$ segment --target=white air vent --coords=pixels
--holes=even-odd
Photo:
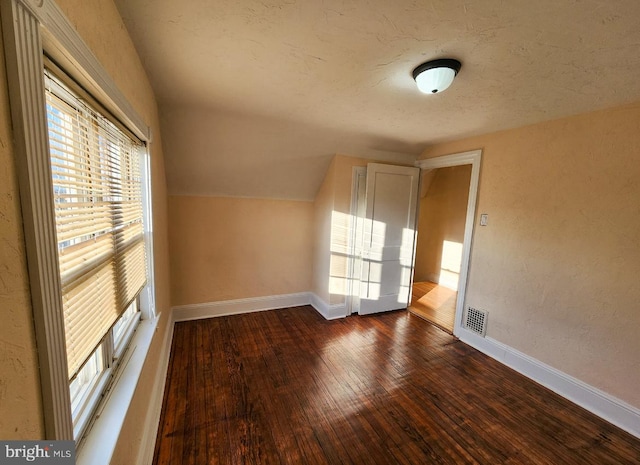
[[[486,333],[487,320],[488,316],[488,312],[470,307],[468,307],[466,315],[465,324],[466,328],[483,336],[484,337]]]

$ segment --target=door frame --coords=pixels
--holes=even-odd
[[[458,290],[456,305],[453,335],[459,336],[462,326],[462,322],[464,315],[464,307],[466,291],[468,284],[468,275],[476,210],[482,152],[482,149],[475,150],[419,160],[414,164],[422,170],[429,170],[470,164],[472,168],[469,191],[463,243],[462,260],[460,271]],[[413,267],[415,268],[415,253]]]
[[[347,316],[359,312],[360,306],[361,264],[362,259],[361,254],[362,249],[363,231],[362,224],[363,218],[359,218],[358,205],[359,199],[358,192],[361,181],[366,185],[366,180],[367,166],[353,166],[352,171],[351,197],[350,212],[350,219],[348,243],[347,278],[346,312]]]

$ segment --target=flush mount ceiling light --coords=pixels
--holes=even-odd
[[[438,59],[421,64],[413,70],[413,77],[416,82],[418,88],[422,93],[429,94],[433,94],[441,92],[445,90],[450,86],[461,67],[461,63],[457,60],[453,59]]]

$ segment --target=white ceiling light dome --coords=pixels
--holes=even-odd
[[[416,82],[418,88],[422,93],[429,94],[433,94],[441,92],[447,89],[452,83],[455,77],[458,73],[461,67],[460,61],[453,59],[437,59],[422,64],[415,68],[413,72],[413,77]]]

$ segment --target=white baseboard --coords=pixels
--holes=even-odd
[[[152,465],[155,446],[160,419],[166,382],[175,320],[171,311],[163,339],[160,357],[149,402],[149,409],[146,415],[141,443],[138,453],[138,459],[135,463],[146,465]]]
[[[636,437],[640,438],[640,409],[633,406],[602,391],[566,374],[492,338],[484,338],[461,327],[459,336],[460,340],[513,369],[618,427],[628,432]]]
[[[308,292],[280,295],[212,302],[199,304],[177,306],[172,309],[174,320],[175,322],[231,315],[284,308],[301,306],[310,304],[310,297]]]
[[[330,320],[334,319],[343,318],[347,316],[347,312],[346,303],[334,304],[329,304],[319,297],[314,293],[310,292],[310,303],[325,319]]]
[[[222,301],[178,306],[172,308],[173,321],[176,322],[246,313],[307,305],[311,305],[327,320],[346,317],[346,303],[334,304],[330,305],[320,298],[314,292],[303,292],[299,293]]]

